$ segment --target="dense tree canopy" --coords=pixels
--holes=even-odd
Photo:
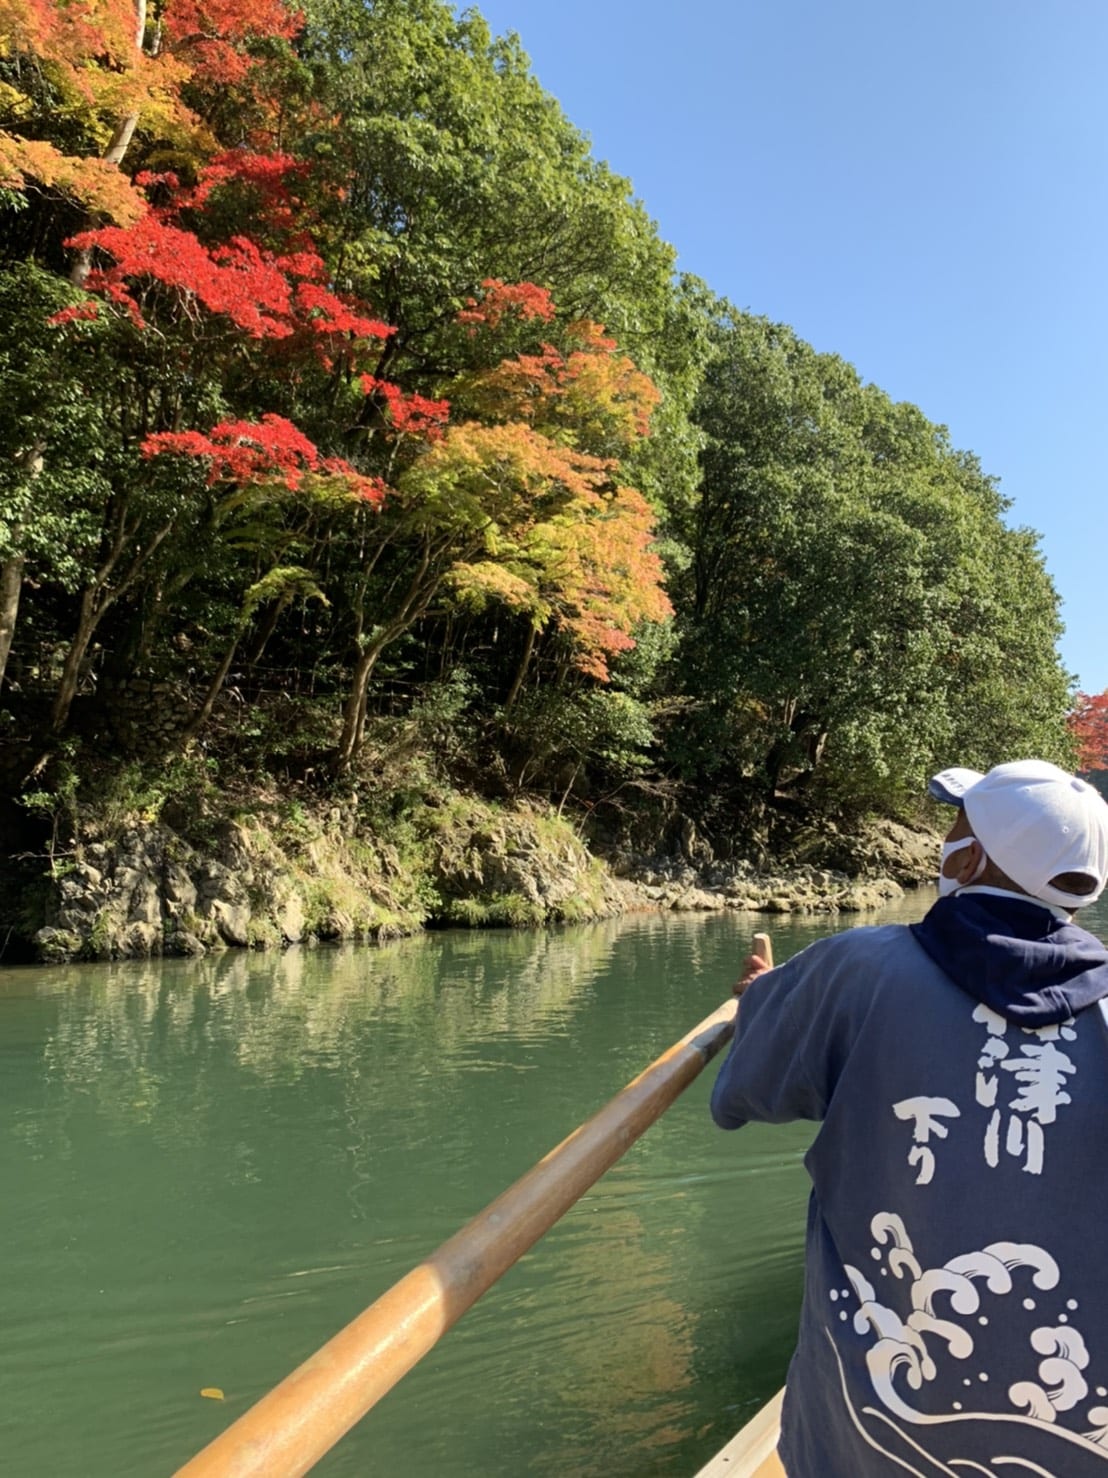
[[[295,764],[300,776],[369,771],[381,749],[372,736],[399,712],[438,713],[431,738],[462,780],[595,803],[607,793],[663,792],[739,831],[764,808],[895,808],[916,793],[929,765],[1065,752],[1068,685],[1057,659],[1058,604],[1032,534],[1010,528],[995,484],[913,406],[899,405],[784,327],[734,311],[698,282],[673,278],[674,255],[632,194],[538,84],[519,45],[438,0],[239,0],[0,0],[0,685],[45,747],[109,726],[113,692],[140,671],[179,685],[182,746],[203,744],[220,764]]]
[[[1059,723],[1068,690],[1056,656],[1057,601],[1032,535],[1003,523],[1004,502],[972,457],[953,451],[943,428],[932,425],[912,406],[895,404],[835,356],[818,354],[785,327],[722,308],[696,414],[707,436],[700,493],[686,531],[694,558],[685,578],[680,661],[699,706],[686,761],[700,773],[737,772],[772,794],[818,781],[844,799],[891,804],[921,785],[927,768],[940,756],[970,765],[1013,753],[1065,754]]]

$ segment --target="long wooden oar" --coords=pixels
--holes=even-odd
[[[178,1472],[177,1478],[300,1478],[434,1345],[455,1322],[629,1147],[679,1095],[733,1035],[736,1001],[729,1000],[670,1048],[596,1114],[245,1413]]]
[[[697,1473],[696,1478],[786,1478],[776,1451],[779,1439],[781,1410],[784,1394],[783,1388]],[[762,960],[769,968],[773,967],[772,941],[768,933],[754,933],[751,954]]]

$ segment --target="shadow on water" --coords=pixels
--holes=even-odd
[[[9,1470],[23,1475],[168,1473],[515,1178],[725,997],[747,944],[750,918],[653,915],[543,933],[449,933],[382,946],[0,973],[0,1163],[6,1267],[0,1369],[5,1394],[0,1439]],[[799,1303],[806,1184],[801,1159],[811,1131],[802,1125],[722,1136],[707,1119],[711,1069],[318,1469],[320,1473],[641,1475],[690,1474],[783,1378]],[[778,959],[849,919],[794,921],[775,930]],[[201,1388],[221,1388],[224,1401],[202,1400]]]

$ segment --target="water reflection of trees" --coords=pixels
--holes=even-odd
[[[590,1290],[590,1330],[567,1343],[567,1358],[553,1378],[558,1403],[573,1420],[565,1436],[570,1469],[581,1474],[609,1472],[615,1460],[627,1471],[644,1472],[665,1450],[689,1437],[692,1408],[687,1393],[693,1382],[696,1345],[695,1319],[675,1296],[678,1287],[672,1247],[658,1243],[658,1210],[645,1218],[615,1195],[604,1196],[602,1222],[567,1250],[564,1239],[558,1250],[558,1281],[570,1293],[576,1288]],[[695,1208],[688,1207],[694,1221],[699,1218]]]
[[[272,1085],[294,1083],[313,1070],[365,1078],[369,1061],[378,1091],[395,1075],[433,1071],[435,1078],[481,1068],[480,1051],[501,1044],[525,1045],[573,1031],[575,1012],[601,983],[622,934],[633,928],[636,946],[620,959],[622,974],[650,968],[651,945],[679,932],[694,957],[687,967],[696,972],[697,930],[686,920],[650,916],[553,931],[455,932],[367,947],[291,950],[279,955],[236,952],[191,961],[159,960],[61,968],[39,976],[34,1005],[42,1015],[44,1068],[52,1094],[83,1094],[113,1120],[151,1123],[169,1095],[176,1113],[194,1118],[212,1106],[213,1074],[224,1080],[234,1070]]]

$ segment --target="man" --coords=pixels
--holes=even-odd
[[[712,1114],[722,1128],[803,1118],[822,1122],[805,1162],[813,1185],[808,1218],[805,1294],[796,1353],[789,1370],[779,1453],[790,1478],[882,1478],[898,1473],[955,1478],[1108,1478],[1108,949],[1070,921],[1074,909],[1098,899],[1108,879],[1108,806],[1090,786],[1043,761],[998,765],[986,775],[955,768],[933,778],[931,794],[959,809],[943,847],[939,899],[918,925],[859,928],[819,941],[773,972],[748,959],[738,1031],[713,1089]]]

